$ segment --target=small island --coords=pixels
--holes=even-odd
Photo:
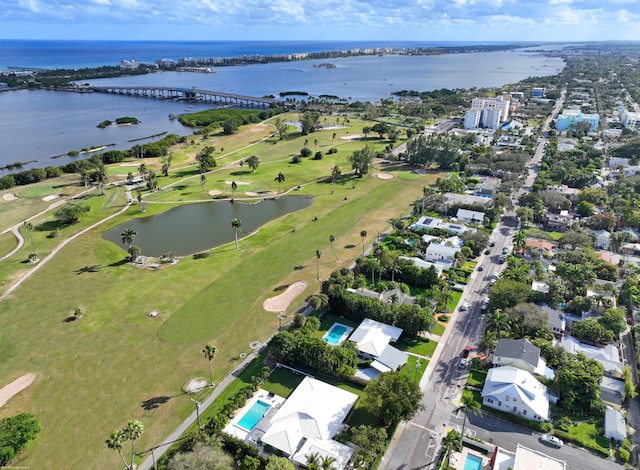
[[[96,126],[99,128],[105,128],[111,125],[112,125],[112,121],[108,120],[105,120]]]
[[[321,64],[316,64],[312,65],[312,67],[317,68],[324,68],[331,69],[336,68],[336,65],[333,63],[319,63]]]
[[[137,118],[133,117],[121,117],[116,119],[115,123],[119,125],[132,124],[139,124],[140,122]]]

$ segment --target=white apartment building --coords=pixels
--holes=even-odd
[[[502,96],[491,98],[475,98],[472,102],[471,108],[465,115],[465,128],[472,129],[479,126],[482,127],[495,129],[499,127],[499,124],[507,119],[509,114],[510,98],[507,94]]]
[[[635,131],[638,121],[640,121],[640,113],[630,112],[626,110],[622,113],[621,121],[624,127]]]

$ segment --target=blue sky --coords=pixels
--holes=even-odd
[[[521,41],[640,40],[640,4],[635,0],[354,0],[0,0],[0,39],[7,39],[234,40],[320,40]]]

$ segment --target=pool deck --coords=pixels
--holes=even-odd
[[[490,459],[486,456],[482,454],[464,447],[463,446],[462,452],[454,452],[450,455],[449,460],[449,466],[458,470],[464,470],[465,465],[466,461],[467,455],[471,454],[477,457],[482,458],[482,470],[490,470]]]
[[[238,423],[245,414],[258,400],[270,404],[272,408],[264,415],[267,418],[272,415],[274,411],[278,408],[285,402],[285,398],[270,393],[265,390],[259,389],[252,398],[248,400],[245,406],[237,411],[235,415],[223,430],[226,433],[244,441],[250,440],[251,432],[239,426]]]

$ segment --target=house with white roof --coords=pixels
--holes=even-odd
[[[602,249],[607,250],[609,247],[611,238],[611,234],[608,230],[600,229],[598,230],[588,230],[587,233],[595,237],[594,245],[596,249]]]
[[[485,206],[489,205],[493,199],[486,197],[466,194],[452,193],[444,193],[445,205],[448,206],[459,204],[469,205],[478,204]]]
[[[554,309],[546,305],[541,306],[541,310],[546,314],[548,318],[547,322],[552,332],[557,335],[561,334],[565,331],[566,327],[566,321],[564,317],[564,313],[562,311]]]
[[[604,434],[605,438],[621,442],[625,440],[627,436],[626,423],[623,415],[618,411],[614,409],[606,409],[605,416],[604,427],[605,429]]]
[[[617,347],[612,344],[607,345],[604,347],[599,347],[585,344],[580,342],[572,336],[564,336],[559,343],[566,351],[572,354],[582,353],[587,357],[595,360],[601,364],[604,368],[604,372],[610,375],[620,377],[623,375],[623,365],[620,359],[620,355]]]
[[[515,453],[496,447],[491,470],[566,470],[566,462],[550,456],[537,450],[527,448],[518,443],[516,449]]]
[[[449,261],[445,260],[439,260],[435,263],[427,261],[417,257],[410,257],[400,256],[399,258],[411,261],[417,266],[424,269],[428,269],[433,267],[436,271],[439,278],[446,269],[447,271],[453,267],[453,263]]]
[[[547,387],[536,380],[529,372],[510,366],[491,368],[487,375],[481,395],[483,399],[483,404],[492,408],[519,416],[529,420],[542,421],[549,421],[549,400],[556,401],[548,391]]]
[[[474,211],[460,208],[457,212],[456,217],[458,220],[469,223],[473,223],[482,224],[484,221],[485,213],[483,212]]]
[[[460,251],[460,248],[443,244],[431,242],[427,248],[424,255],[424,259],[427,261],[436,262],[439,260],[448,260],[453,262],[456,258],[456,254]]]
[[[462,248],[464,242],[459,236],[455,235],[445,239],[444,242],[445,245],[452,246],[458,248]]]
[[[428,216],[422,216],[418,221],[414,223],[412,227],[416,230],[428,229],[434,229],[439,228],[440,224],[444,221],[442,219]]]
[[[332,465],[334,469],[341,470],[347,465],[353,452],[352,448],[333,440],[359,396],[310,377],[306,377],[291,394],[264,426],[264,433],[260,439],[263,444],[267,444],[279,450],[296,463],[306,465],[309,455],[315,453],[323,457],[331,457],[335,459]]]
[[[388,343],[398,341],[404,329],[389,325],[368,318],[363,320],[356,330],[350,335],[349,340],[356,343],[356,347],[359,352],[359,356],[366,360],[373,360],[371,367],[380,373],[397,370],[407,362],[408,356],[405,352],[399,350]]]

